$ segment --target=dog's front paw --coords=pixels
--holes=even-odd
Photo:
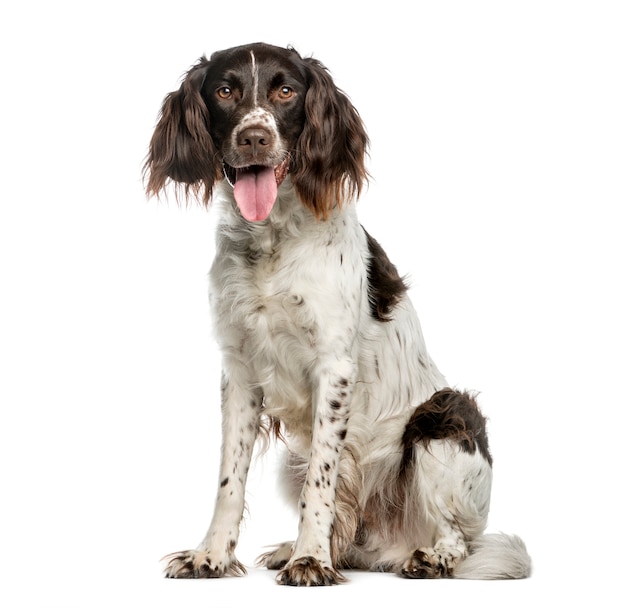
[[[324,586],[335,585],[346,580],[338,571],[331,567],[322,565],[315,557],[301,557],[287,564],[284,569],[279,572],[276,578],[278,584],[294,586]]]
[[[194,550],[190,550],[169,554],[162,559],[169,560],[164,571],[166,578],[219,578],[226,574],[239,575],[247,574],[244,566],[232,555],[222,559],[215,558],[210,552]]]

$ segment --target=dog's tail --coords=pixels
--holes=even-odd
[[[518,536],[502,534],[486,534],[472,541],[469,546],[469,555],[457,565],[454,571],[454,578],[487,580],[500,579],[520,579],[529,577],[531,573],[531,559],[522,540]]]

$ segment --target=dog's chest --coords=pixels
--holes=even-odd
[[[328,284],[330,276],[320,276],[315,264],[316,252],[291,239],[277,238],[273,241],[267,240],[265,248],[251,251],[241,263],[240,274],[245,283],[241,288],[248,294],[232,312],[246,329],[254,353],[264,353],[271,359],[279,360],[287,347],[294,357],[297,353],[299,362],[315,357],[320,328],[326,305],[319,296],[324,291],[330,300],[332,288]]]
[[[304,412],[311,403],[311,377],[316,367],[335,354],[343,355],[350,350],[358,330],[358,321],[363,303],[363,259],[355,236],[328,229],[333,227],[326,224],[325,229],[291,234],[275,230],[255,234],[253,239],[223,242],[211,272],[213,305],[219,343],[241,358],[256,383],[263,388],[267,405],[276,409],[274,413],[283,419],[288,416],[311,418]]]

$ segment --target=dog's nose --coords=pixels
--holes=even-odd
[[[256,157],[259,153],[263,153],[265,151],[272,145],[273,141],[272,135],[266,130],[260,127],[249,127],[241,131],[238,136],[237,141],[238,146],[241,152],[252,157]]]

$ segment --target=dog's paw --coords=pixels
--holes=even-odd
[[[278,584],[294,586],[324,586],[335,585],[346,581],[345,577],[332,567],[324,566],[315,557],[301,557],[287,564],[278,574],[276,578]]]
[[[192,550],[169,554],[162,559],[168,561],[164,571],[166,578],[218,578],[227,574],[238,575],[246,574],[246,569],[232,554],[223,559],[217,559],[209,552]]]
[[[263,566],[270,570],[280,570],[287,564],[291,556],[293,544],[292,542],[286,542],[275,546],[273,550],[266,552],[259,556],[255,562],[257,566]]]
[[[428,579],[448,577],[452,575],[452,569],[448,564],[446,558],[432,549],[418,549],[402,564],[401,573],[403,577],[415,579]]]

